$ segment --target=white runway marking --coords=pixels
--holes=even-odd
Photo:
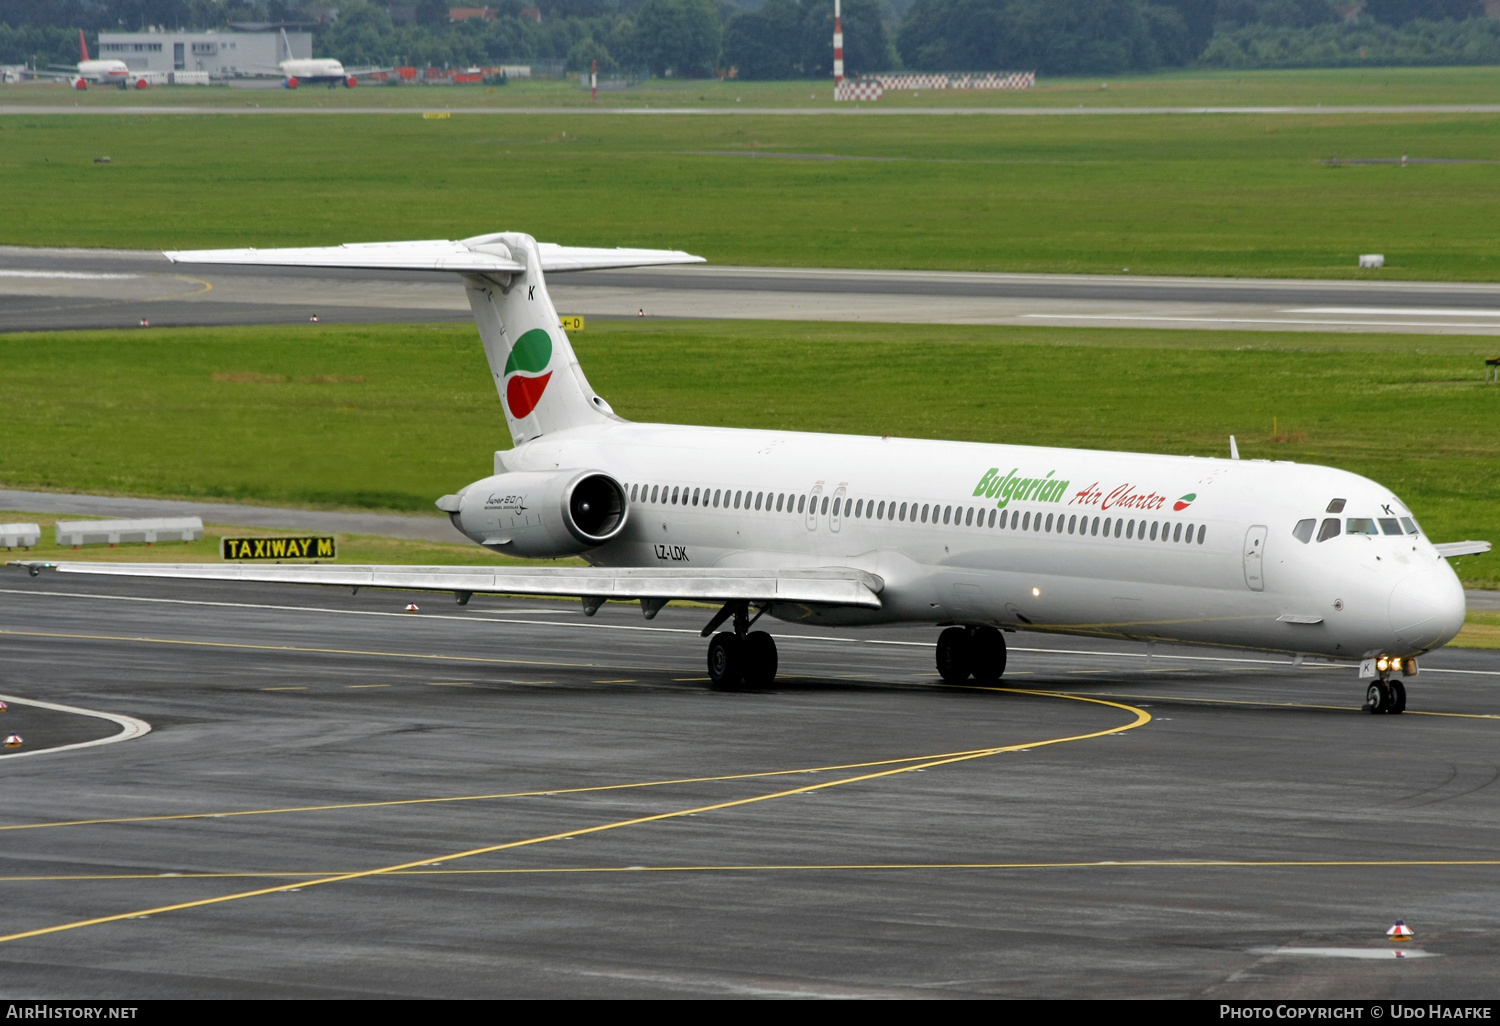
[[[1442,957],[1436,954],[1419,949],[1400,948],[1308,947],[1261,947],[1250,949],[1250,953],[1260,955],[1392,960],[1398,958],[1413,958]]]
[[[1429,316],[1452,317],[1500,317],[1500,309],[1424,308],[1360,307],[1334,307],[1330,306],[1288,309],[1281,312],[1289,314],[1364,315],[1373,316]]]
[[[119,724],[122,728],[121,732],[108,737],[91,741],[0,755],[0,759],[10,759],[99,746],[128,740],[143,736],[151,731],[151,725],[142,720],[129,716],[16,697],[8,695],[0,695],[0,700],[16,705],[22,705],[108,720]]]
[[[142,275],[123,273],[86,272],[8,269],[0,269],[0,277],[35,279],[105,280],[136,279]]]

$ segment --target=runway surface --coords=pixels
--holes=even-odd
[[[600,318],[638,317],[853,321],[896,323],[1062,325],[1105,327],[1464,334],[1500,334],[1500,284],[1169,278],[1116,275],[1060,275],[697,266],[554,275],[548,286],[561,313]],[[322,323],[467,322],[472,318],[462,289],[452,274],[175,266],[155,252],[0,248],[0,331],[203,325]]]
[[[931,628],[834,633],[775,625],[784,677],[769,693],[706,691],[698,630],[709,611],[670,608],[648,623],[635,606],[609,605],[589,620],[571,603],[476,598],[467,608],[444,596],[0,574],[0,663],[5,694],[140,717],[152,733],[105,746],[1,761],[0,878],[7,913],[0,942],[0,994],[6,997],[299,996],[917,996],[1492,997],[1500,918],[1500,654],[1449,650],[1425,658],[1405,716],[1362,715],[1354,671],[1225,653],[1014,634],[1005,691],[935,687]],[[26,748],[47,747],[80,727],[42,718],[27,725]],[[1397,961],[1383,931],[1400,916],[1417,932],[1408,958]]]

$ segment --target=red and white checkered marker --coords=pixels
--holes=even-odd
[[[0,701],[0,713],[4,712],[9,708],[4,701]]]
[[[418,612],[419,610],[418,606],[414,603],[411,603],[406,606],[404,611],[409,612]]]
[[[1412,930],[1404,924],[1404,921],[1398,920],[1387,932],[1388,939],[1394,942],[1410,940],[1414,936]]]
[[[6,737],[4,744],[8,748],[16,748],[22,746],[23,740],[19,734],[11,734]]]

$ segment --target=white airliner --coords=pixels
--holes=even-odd
[[[358,83],[358,76],[392,69],[388,68],[366,67],[346,69],[340,61],[333,58],[296,58],[291,56],[291,48],[284,28],[281,35],[287,58],[279,62],[278,67],[283,79],[283,86],[288,89],[295,89],[304,84],[326,84],[332,87],[340,84],[353,89]]]
[[[1358,663],[1370,712],[1402,712],[1417,656],[1450,641],[1465,621],[1464,591],[1444,557],[1488,551],[1488,541],[1433,545],[1402,501],[1378,483],[1341,470],[1290,463],[795,432],[633,423],[620,418],[586,380],[546,289],[546,272],[700,262],[679,251],[586,249],[540,244],[525,234],[501,233],[467,239],[298,249],[168,252],[173,262],[443,271],[462,277],[515,446],[495,453],[494,473],[436,501],[465,535],[497,552],[529,557],[582,556],[590,567],[52,564],[63,572],[445,590],[465,604],[474,592],[579,596],[588,615],[609,599],[639,601],[647,620],[674,597],[723,603],[705,627],[710,678],[717,687],[767,686],[778,669],[771,635],[750,629],[760,616],[833,627],[920,621],[938,626],[937,667],[945,682],[996,681],[1006,668],[1005,631],[1032,631],[1232,647]]]
[[[113,85],[123,89],[128,87],[145,88],[148,83],[145,77],[132,72],[123,60],[115,59],[91,59],[87,47],[84,32],[79,30],[80,62],[72,69],[33,73],[39,77],[68,80],[75,89],[86,90],[88,84]]]

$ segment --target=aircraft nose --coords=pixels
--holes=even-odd
[[[1413,573],[1399,581],[1392,590],[1389,603],[1390,626],[1404,647],[1420,649],[1432,648],[1450,641],[1464,625],[1466,602],[1461,584],[1451,569],[1445,566],[1440,570],[1426,570]]]

